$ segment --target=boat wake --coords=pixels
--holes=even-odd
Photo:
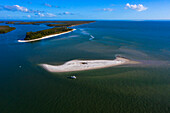
[[[82,34],[90,36],[92,38],[89,38],[90,41],[94,39],[95,37],[83,29],[79,29],[82,31]]]
[[[90,33],[89,33],[83,29],[80,29],[82,34],[86,35],[90,35]]]
[[[89,40],[93,40],[95,37],[92,35],[90,35],[91,39],[90,37]]]

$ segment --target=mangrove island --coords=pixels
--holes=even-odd
[[[0,34],[8,33],[9,32],[16,29],[15,27],[4,26],[0,26]]]
[[[24,40],[30,40],[39,38],[49,35],[57,34],[69,31],[73,30],[72,29],[63,27],[58,27],[60,28],[55,27],[55,28],[48,29],[40,31],[34,32],[28,32],[27,31],[26,36]]]
[[[18,42],[31,42],[40,40],[56,36],[63,34],[65,34],[73,31],[76,29],[68,28],[69,27],[70,27],[78,25],[90,23],[95,21],[37,21],[35,22],[22,22],[18,24],[33,24],[33,25],[45,23],[56,23],[54,24],[49,24],[46,26],[55,27],[53,28],[52,28],[40,31],[32,32],[27,32],[26,34],[26,38],[25,36],[24,40],[18,40]]]

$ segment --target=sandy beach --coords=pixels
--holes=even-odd
[[[50,72],[65,72],[80,71],[88,70],[97,69],[110,67],[119,65],[128,64],[136,64],[139,62],[129,60],[124,58],[118,57],[114,60],[72,60],[67,62],[62,65],[55,65],[57,66],[53,65],[45,64],[40,64],[43,68]]]
[[[77,29],[73,29],[70,31],[65,32],[57,34],[56,34],[45,36],[41,38],[34,39],[30,40],[18,40],[18,42],[32,42],[45,39],[50,38],[52,37],[61,35],[69,33],[76,30]]]

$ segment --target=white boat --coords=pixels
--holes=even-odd
[[[76,79],[76,76],[70,76],[71,79]]]
[[[91,35],[89,36],[92,37],[88,40],[93,40],[95,37]]]

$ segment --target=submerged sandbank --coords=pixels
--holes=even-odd
[[[60,33],[56,34],[54,34],[46,36],[40,38],[29,40],[18,40],[18,42],[31,42],[45,39],[50,38],[52,37],[61,35],[69,33],[76,30],[77,29],[72,29],[72,30]]]
[[[97,69],[109,67],[120,65],[127,64],[136,64],[139,62],[129,60],[129,59],[118,57],[114,60],[72,60],[67,62],[62,65],[55,65],[57,66],[46,64],[41,64],[41,66],[45,69],[50,72],[65,72],[80,71],[88,70]]]

